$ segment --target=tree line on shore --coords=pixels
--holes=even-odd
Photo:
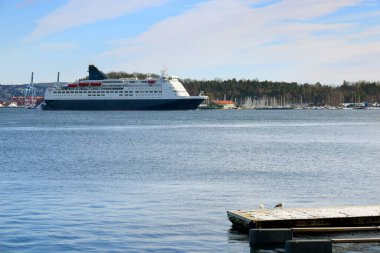
[[[380,82],[366,81],[349,82],[345,81],[339,86],[323,85],[319,83],[311,84],[307,83],[301,84],[294,82],[260,81],[256,79],[251,80],[247,79],[236,80],[235,78],[226,80],[219,79],[209,80],[203,80],[185,79],[181,80],[187,91],[192,95],[198,95],[201,91],[208,96],[210,100],[231,100],[241,105],[247,98],[254,99],[260,99],[264,98],[271,99],[275,99],[283,104],[304,104],[314,106],[321,106],[326,105],[337,106],[342,103],[359,103],[365,101],[371,103],[380,102]],[[0,85],[0,100],[10,100],[12,96],[23,96],[23,89],[29,85]],[[144,79],[148,77],[155,78],[160,76],[156,74],[151,74],[119,72],[110,72],[106,74],[110,78],[129,78]],[[54,84],[36,84],[37,92],[37,96],[43,96],[45,88]]]
[[[238,80],[234,79],[224,80],[202,80],[204,81],[185,79],[183,83],[186,89],[192,94],[197,94],[202,90],[211,100],[224,99],[231,100],[241,104],[248,98],[260,99],[264,98],[282,101],[282,104],[305,104],[311,106],[321,106],[326,105],[337,106],[343,103],[358,103],[366,101],[372,103],[380,101],[380,82],[372,82],[366,81],[350,82],[344,81],[342,85],[336,86],[323,85],[319,83],[313,84],[300,84],[293,82],[281,82],[250,80]]]

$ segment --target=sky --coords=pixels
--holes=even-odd
[[[0,0],[0,84],[21,84],[30,82],[30,74],[34,72],[34,82],[54,82],[59,70],[62,81],[74,81],[87,75],[88,64],[93,64],[104,72],[116,71],[154,73],[159,74],[165,65],[169,74],[192,79],[251,79],[307,83],[320,83],[328,85],[341,85],[343,80],[352,81],[364,80],[380,81],[380,0]]]

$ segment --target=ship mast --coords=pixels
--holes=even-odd
[[[167,72],[168,68],[166,65],[164,65],[162,70],[161,71],[161,77],[163,78],[167,76]]]

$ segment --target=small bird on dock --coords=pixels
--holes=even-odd
[[[283,208],[284,207],[284,203],[281,202],[279,203],[274,207],[277,208]]]
[[[264,204],[260,204],[259,207],[259,209],[265,209]]]

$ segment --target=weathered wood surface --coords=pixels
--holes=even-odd
[[[380,238],[346,238],[344,239],[332,239],[330,240],[334,243],[376,243],[380,242]]]
[[[227,211],[228,219],[237,227],[247,231],[252,228],[281,228],[304,227],[324,227],[329,226],[336,227],[359,226],[369,226],[380,225],[380,205],[372,205],[368,206],[341,206],[333,207],[311,208],[279,208],[271,209],[247,210]]]
[[[373,231],[380,231],[380,226],[373,226],[359,227],[355,226],[357,227],[310,227],[296,228],[292,228],[293,233],[299,234],[304,233],[308,234],[315,233],[335,233],[350,232],[354,232]]]

